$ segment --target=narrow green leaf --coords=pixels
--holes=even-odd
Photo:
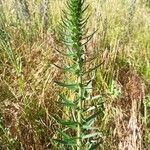
[[[56,81],[54,82],[60,86],[70,89],[77,90],[78,88],[78,84],[67,84],[60,82]]]
[[[95,120],[94,118],[93,120],[91,120],[87,122],[86,121],[83,125],[83,129],[87,129],[88,130],[93,128],[95,128],[91,126],[94,124]]]
[[[87,44],[92,38],[97,31],[98,30],[95,31],[90,35],[86,37],[85,37],[81,40],[87,39],[86,42],[82,44],[82,46]]]
[[[100,145],[100,141],[99,143],[92,145],[89,150],[96,150]]]
[[[83,73],[86,74],[95,70],[103,64],[105,62],[103,62],[94,67]]]
[[[69,145],[76,145],[76,141],[72,140],[74,141],[70,140],[65,140],[53,139],[55,141],[60,144]]]
[[[95,113],[86,119],[86,123],[87,122],[91,120],[96,118],[101,112],[102,111],[99,111]]]
[[[59,128],[58,131],[63,137],[63,139],[67,140],[76,141],[77,138],[74,138],[70,136],[63,131],[62,132]]]
[[[89,5],[87,5],[82,11],[83,14],[89,7]]]
[[[84,29],[86,25],[86,24],[89,19],[91,15],[88,15],[87,17],[82,20],[80,25],[82,30],[83,29]]]
[[[78,123],[74,121],[70,120],[65,121],[67,120],[63,119],[61,119],[55,116],[52,117],[60,124],[71,128],[74,129],[77,127]]]
[[[99,128],[97,127],[92,127],[89,125],[90,126],[85,126],[84,124],[83,129],[90,130],[99,130]]]
[[[60,95],[60,100],[61,98],[62,102],[58,102],[61,104],[68,107],[75,107],[75,104],[71,101],[73,100],[68,100],[64,95]]]
[[[96,136],[101,135],[100,132],[96,132],[94,133],[93,133],[82,136],[82,139],[86,139],[91,138]]]

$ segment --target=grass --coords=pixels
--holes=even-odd
[[[48,149],[61,149],[58,144],[51,140],[59,136],[57,130],[59,126],[54,120],[53,115],[68,117],[67,116],[66,108],[63,108],[57,104],[59,92],[69,96],[75,96],[65,90],[60,89],[53,81],[65,79],[63,72],[51,64],[55,63],[60,64],[67,62],[67,60],[55,52],[54,48],[58,48],[64,51],[65,49],[61,40],[59,25],[61,21],[62,10],[65,6],[63,1],[57,0],[49,2],[47,28],[43,23],[44,19],[40,8],[43,1],[26,1],[29,11],[30,17],[25,18],[21,5],[19,0],[16,6],[12,0],[9,0],[9,3],[3,0],[0,4],[0,89],[0,149],[37,149],[41,150]],[[91,41],[87,46],[88,59],[92,59],[97,54],[96,61],[89,62],[86,68],[91,68],[96,64],[103,62],[94,74],[87,75],[93,77],[92,86],[96,87],[91,92],[92,97],[101,94],[103,98],[99,98],[98,102],[94,103],[101,106],[101,113],[95,126],[102,132],[100,148],[105,150],[110,149],[117,150],[119,141],[116,133],[121,124],[116,126],[114,122],[118,116],[124,115],[125,111],[120,109],[120,105],[117,109],[114,103],[118,102],[122,93],[122,86],[119,81],[121,68],[130,68],[142,79],[142,85],[145,89],[144,100],[144,112],[142,118],[144,127],[142,137],[144,140],[144,146],[149,150],[150,140],[149,135],[150,115],[149,117],[150,108],[149,104],[150,100],[149,96],[150,92],[149,86],[150,80],[150,39],[150,11],[149,2],[145,0],[138,1],[132,0],[127,1],[121,0],[112,0],[108,1],[104,0],[86,0],[90,5],[88,12],[91,16],[87,25],[90,33],[98,29]],[[71,75],[70,79],[75,80]]]

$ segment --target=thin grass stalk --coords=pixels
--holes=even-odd
[[[128,31],[129,37],[132,36],[133,30],[133,21],[136,10],[137,0],[132,0],[130,4],[130,6],[128,12],[129,12],[128,17]]]
[[[24,17],[26,21],[30,21],[30,14],[28,6],[26,0],[19,0],[20,6],[22,10],[23,17]]]
[[[43,30],[46,31],[47,31],[48,27],[48,23],[49,17],[48,13],[49,9],[49,0],[43,0],[42,9],[41,7],[42,11],[41,9],[42,15],[42,19],[43,25],[42,23],[43,26]]]

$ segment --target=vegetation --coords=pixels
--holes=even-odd
[[[0,149],[5,150],[15,150],[26,149],[43,150],[52,149],[56,150],[65,149],[82,150],[99,149],[105,150],[109,149],[116,150],[130,149],[134,150],[139,149],[149,149],[150,145],[150,74],[150,8],[149,1],[145,0],[131,0],[127,1],[121,0],[42,0],[34,1],[30,0],[0,0]]]

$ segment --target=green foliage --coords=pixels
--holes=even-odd
[[[3,25],[4,21],[1,15],[0,16],[0,26],[1,24],[0,31],[0,47],[1,45],[0,49],[1,51],[3,50],[5,52],[11,63],[14,67],[18,75],[19,74],[20,74],[22,70],[21,71],[22,67],[21,61],[20,57],[17,56],[14,51],[12,47],[11,41],[9,36],[7,32],[5,30],[5,25],[4,23]]]
[[[71,74],[76,79],[73,81],[69,81],[72,79],[67,78],[67,82],[55,82],[60,86],[66,89],[76,96],[75,98],[70,100],[65,96],[60,95],[60,103],[64,106],[70,109],[69,115],[69,119],[65,119],[55,118],[59,124],[61,124],[65,130],[63,131],[59,131],[60,135],[61,135],[61,139],[55,139],[58,143],[64,145],[68,145],[71,149],[75,149],[79,150],[84,149],[95,149],[99,146],[98,141],[93,139],[101,136],[100,132],[96,129],[92,128],[96,119],[100,112],[95,112],[90,116],[86,110],[90,108],[90,106],[91,102],[92,98],[88,99],[87,98],[89,94],[88,91],[88,83],[85,82],[85,77],[86,73],[89,73],[96,70],[99,66],[99,65],[87,71],[85,70],[84,65],[86,64],[85,57],[85,48],[87,44],[90,40],[93,37],[94,33],[86,37],[86,32],[85,28],[87,23],[89,19],[89,15],[84,15],[88,8],[85,3],[85,0],[68,0],[67,3],[67,11],[64,11],[64,17],[62,18],[61,31],[63,31],[62,35],[63,41],[67,50],[65,54],[64,54],[67,58],[70,63],[64,66],[64,72],[67,74]],[[68,134],[71,132],[75,132],[74,137]]]

